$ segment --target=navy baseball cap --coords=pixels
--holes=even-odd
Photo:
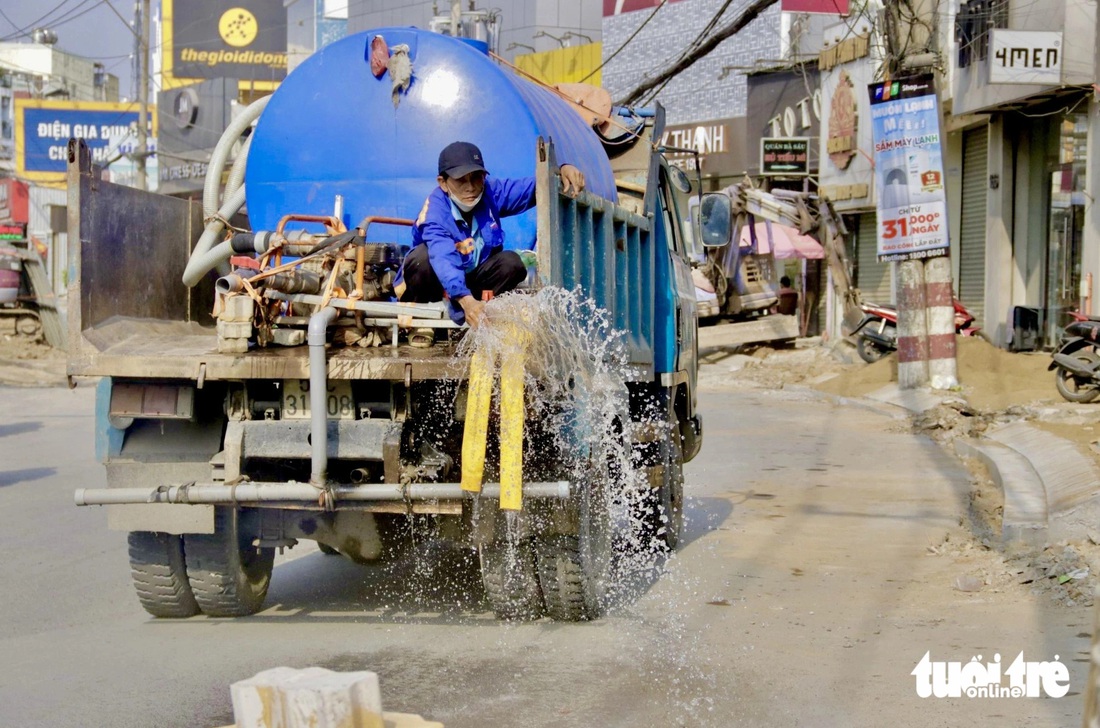
[[[438,172],[441,176],[445,175],[451,178],[460,178],[476,171],[487,172],[483,164],[483,158],[481,152],[477,146],[468,142],[453,142],[443,149],[439,156],[438,167]]]

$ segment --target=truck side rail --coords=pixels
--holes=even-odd
[[[584,192],[573,198],[562,194],[553,145],[540,139],[536,169],[536,195],[538,202],[538,269],[540,284],[580,290],[601,308],[609,312],[614,328],[625,333],[630,364],[645,370],[651,377],[654,371],[655,285],[655,248],[653,241],[651,217],[639,215],[606,199]]]

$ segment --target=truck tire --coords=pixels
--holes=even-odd
[[[559,621],[585,621],[598,619],[606,610],[611,576],[612,528],[604,483],[592,483],[579,494],[574,505],[578,508],[578,532],[574,535],[540,536],[536,544],[539,578],[548,616]]]
[[[678,422],[674,421],[670,424],[668,438],[659,444],[649,443],[645,447],[652,448],[648,454],[643,453],[641,460],[650,464],[663,466],[664,476],[661,486],[642,492],[636,503],[632,503],[632,518],[638,532],[639,545],[644,548],[655,542],[660,548],[670,551],[677,549],[682,536],[683,526],[683,453]]]
[[[160,618],[186,618],[199,614],[199,607],[192,592],[186,573],[182,539],[179,535],[151,532],[129,532],[128,537],[128,548],[132,579],[137,595],[142,606],[152,616]]]
[[[597,619],[602,613],[599,595],[589,587],[589,579],[585,569],[580,540],[577,536],[556,536],[540,541],[538,555],[539,582],[543,592],[548,616],[557,621],[584,621]]]
[[[259,611],[266,596],[273,568],[274,548],[257,548],[252,543],[252,535],[241,525],[241,513],[233,508],[217,507],[215,515],[215,534],[188,534],[184,536],[187,575],[194,596],[202,612],[210,617],[233,617],[250,615]]]
[[[483,586],[492,609],[498,619],[510,621],[527,621],[539,618],[543,612],[543,603],[539,577],[536,571],[535,555],[530,542],[525,540],[513,545],[499,541],[479,547],[479,561]]]

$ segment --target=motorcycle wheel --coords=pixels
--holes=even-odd
[[[857,351],[861,359],[870,364],[877,362],[885,356],[890,350],[865,337],[860,336],[857,342]]]
[[[1100,395],[1100,383],[1095,380],[1077,376],[1059,366],[1055,371],[1055,385],[1060,395],[1068,401],[1076,403],[1090,403]],[[1074,357],[1092,366],[1100,360],[1100,356],[1090,350],[1085,349],[1072,353]]]

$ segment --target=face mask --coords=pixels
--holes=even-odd
[[[480,201],[483,195],[479,195],[472,203],[466,204],[451,195],[450,200],[463,212],[470,212]]]

